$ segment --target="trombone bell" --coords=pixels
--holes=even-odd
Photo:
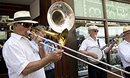
[[[39,29],[34,27],[31,27],[33,31],[41,32],[51,36],[59,40],[59,44],[64,45],[65,45],[68,38],[68,29],[65,29],[61,32],[63,33],[55,33],[44,30]]]
[[[63,45],[62,46],[66,44],[68,37],[68,29],[64,29],[62,33],[60,35],[59,40],[59,44]]]
[[[68,29],[65,29],[61,32],[63,33],[55,33],[43,30],[39,29],[35,27],[31,27],[32,30],[35,31],[44,33],[53,37],[59,40],[59,45],[60,43],[63,47],[65,45],[68,38]],[[14,31],[12,27],[14,26],[10,26],[9,30],[10,29],[12,31]]]

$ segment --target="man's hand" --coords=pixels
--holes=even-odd
[[[91,56],[96,59],[98,59],[98,55],[92,52],[90,52],[90,56]]]
[[[50,57],[51,61],[52,62],[56,62],[61,59],[62,55],[62,53],[65,51],[63,50],[56,50],[52,52],[47,56]]]
[[[116,37],[114,40],[114,43],[117,43],[118,41],[118,39]]]

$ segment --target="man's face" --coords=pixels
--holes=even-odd
[[[15,26],[15,31],[16,33],[26,37],[28,36],[27,31],[30,30],[31,30],[31,24],[30,23],[26,24],[28,23],[24,24],[26,23],[16,23]],[[30,26],[27,27],[28,24]],[[24,26],[23,27],[23,25],[24,25]],[[25,25],[26,25],[27,26],[25,26]]]
[[[126,37],[130,38],[130,33],[126,33],[128,34],[125,34],[125,38]]]
[[[45,37],[47,35],[45,33],[41,32],[39,32],[38,35],[42,36],[40,37]],[[41,28],[41,30],[46,31],[44,28]]]
[[[89,30],[90,36],[97,37],[97,34],[99,30],[95,29],[94,29],[90,31]]]

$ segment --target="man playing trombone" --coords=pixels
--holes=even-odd
[[[15,32],[11,33],[11,37],[7,40],[3,47],[3,55],[6,65],[8,69],[8,72],[9,78],[46,78],[45,75],[43,67],[47,64],[52,62],[56,62],[61,59],[63,50],[58,50],[54,51],[47,56],[45,58],[45,52],[46,54],[44,47],[43,49],[43,45],[38,42],[42,42],[42,39],[38,37],[37,36],[35,40],[38,44],[39,48],[39,50],[32,44],[28,38],[27,38],[29,34],[26,32],[31,30],[31,25],[32,27],[33,23],[37,23],[36,21],[32,21],[31,18],[29,11],[19,11],[14,14],[14,21],[7,24],[13,26],[14,26],[14,31]]]
[[[123,29],[123,33],[127,33],[123,35],[125,36],[123,37],[125,37],[123,42],[118,45],[118,53],[121,59],[121,61],[123,65],[123,67],[124,67],[126,71],[130,72],[130,26],[125,27]],[[130,75],[125,73],[124,73],[127,78],[130,78]]]
[[[98,31],[99,31],[97,26],[89,26],[88,28],[88,32],[90,35],[88,38],[83,41],[79,49],[79,52],[83,53],[83,54],[91,56],[96,59],[98,59],[98,55],[97,54],[93,52],[89,52],[89,48],[90,50],[91,48],[96,46],[97,47],[101,48],[106,45],[105,44],[105,43],[102,39],[98,38],[97,37]],[[88,65],[88,68],[89,78],[107,78],[107,72],[104,71],[90,65]],[[107,53],[111,50],[109,49],[112,49],[113,45],[118,41],[118,39],[114,39],[116,40],[110,45],[112,46],[110,46],[106,48],[105,48],[104,52]],[[106,69],[106,66],[103,64],[100,63],[96,64],[96,65]],[[105,62],[105,56],[103,52],[104,57],[103,57],[102,61]]]

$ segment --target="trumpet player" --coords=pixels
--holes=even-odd
[[[98,55],[96,53],[92,52],[88,52],[89,49],[95,46],[101,48],[106,45],[105,44],[105,43],[102,39],[98,38],[97,39],[97,35],[99,31],[97,26],[89,26],[88,28],[88,32],[90,35],[88,38],[83,41],[79,49],[79,52],[83,53],[83,54],[91,56],[96,59],[98,58]],[[104,71],[90,65],[88,65],[88,72],[89,78],[107,78],[107,72]],[[115,39],[115,41],[111,44],[112,45],[108,47],[103,51],[106,53],[107,53],[111,50],[109,49],[112,49],[113,45],[119,40],[117,39]],[[96,65],[101,67],[105,69],[106,69],[106,66],[103,64],[100,63],[96,64]],[[104,59],[101,61],[105,62],[105,56],[104,58],[103,56]]]
[[[61,59],[63,50],[58,50],[54,51],[51,53],[46,57],[45,56],[45,50],[41,44],[38,42],[42,42],[42,39],[38,38],[35,39],[35,43],[36,41],[39,47],[39,50],[32,44],[28,38],[27,38],[29,34],[26,32],[31,30],[31,25],[32,27],[33,23],[37,23],[36,21],[32,21],[29,11],[19,11],[14,14],[14,21],[7,24],[13,26],[14,26],[14,31],[15,32],[11,33],[11,37],[6,41],[3,47],[3,51],[2,51],[5,62],[8,69],[8,74],[9,78],[46,78],[45,73],[43,67],[47,64],[51,62],[56,62]]]

